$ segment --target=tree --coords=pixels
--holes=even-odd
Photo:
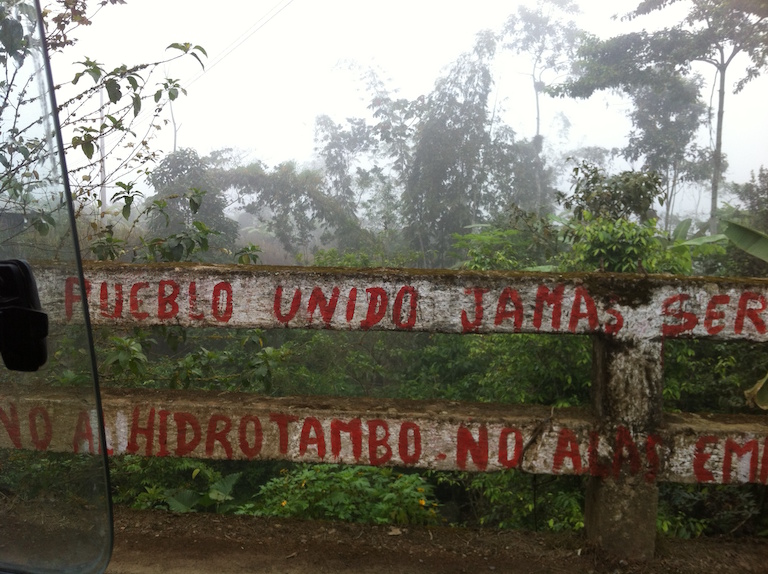
[[[199,237],[201,231],[207,241],[207,235],[212,235],[211,246],[222,252],[230,251],[235,244],[238,234],[238,224],[224,214],[227,205],[221,180],[216,173],[217,161],[222,162],[222,158],[200,158],[196,151],[189,149],[182,149],[165,157],[151,173],[149,178],[156,194],[146,199],[150,206],[148,226],[151,234],[164,236],[170,234],[178,237],[191,233],[193,237]]]
[[[406,235],[422,254],[423,264],[444,266],[452,235],[463,231],[466,227],[480,222],[487,174],[483,160],[490,145],[488,129],[490,118],[488,103],[492,80],[488,64],[496,49],[496,40],[489,35],[480,36],[473,51],[460,57],[447,75],[437,81],[434,91],[426,99],[426,109],[418,130],[414,154],[403,195],[403,204]]]
[[[63,82],[56,86],[59,118],[69,164],[69,180],[76,202],[77,214],[81,215],[95,203],[106,204],[106,188],[114,187],[121,177],[135,170],[143,170],[159,156],[150,146],[150,132],[162,123],[160,116],[167,103],[186,93],[178,81],[166,78],[157,90],[153,73],[180,57],[191,56],[201,63],[206,51],[198,45],[174,43],[169,46],[170,55],[154,62],[106,68],[91,57],[77,63],[81,68],[69,82]],[[9,0],[0,7],[0,59],[5,71],[4,81],[0,85],[0,117],[8,137],[0,158],[6,173],[0,192],[16,193],[22,184],[27,189],[36,189],[44,184],[45,170],[34,167],[46,164],[42,142],[31,135],[39,122],[29,120],[39,118],[39,103],[29,97],[29,85],[21,83],[21,69],[41,46],[31,40],[31,32],[36,23],[36,11],[28,0]],[[61,0],[46,7],[43,14],[46,23],[47,41],[51,58],[64,57],[76,42],[75,32],[79,26],[91,24],[85,0]],[[35,213],[23,221],[45,234],[56,225],[56,209],[41,210],[30,203],[32,195],[26,194],[25,205],[18,204],[12,209]],[[146,133],[134,133],[136,119],[149,102],[153,119]],[[97,218],[90,223],[102,233],[110,224]],[[102,0],[98,6],[125,3],[121,0]],[[116,197],[127,198],[123,188],[118,187]],[[130,209],[130,200],[122,207]],[[51,130],[53,126],[46,124],[44,129]],[[102,92],[106,101],[100,103]],[[26,117],[30,113],[38,115]]]
[[[651,33],[645,32],[622,35],[603,41],[592,39],[583,46],[574,70],[575,78],[563,91],[577,97],[587,97],[596,90],[640,85],[644,82],[652,82],[654,77],[675,71],[688,74],[696,61],[715,67],[718,76],[715,136],[715,144],[712,157],[710,232],[716,234],[717,226],[718,192],[724,170],[723,135],[727,71],[739,55],[746,56],[747,63],[744,72],[735,85],[735,93],[741,91],[748,82],[760,75],[768,63],[768,18],[744,11],[723,0],[689,0],[689,12],[682,21],[676,25]],[[638,17],[663,8],[672,2],[668,0],[645,0],[629,17]]]
[[[568,61],[575,51],[583,34],[576,26],[573,20],[565,21],[559,16],[578,12],[578,7],[570,0],[548,0],[538,4],[535,10],[522,5],[518,7],[517,12],[509,17],[504,28],[504,48],[519,54],[527,54],[530,58],[530,77],[534,96],[536,115],[536,125],[533,145],[536,155],[533,175],[537,193],[536,212],[549,205],[551,198],[546,197],[541,154],[543,150],[543,137],[541,131],[541,95],[545,93],[548,85],[547,77],[558,74],[567,68]]]
[[[695,144],[695,136],[706,114],[706,107],[699,97],[701,86],[698,78],[688,78],[675,74],[660,76],[657,83],[635,85],[628,91],[634,105],[629,115],[633,125],[627,146],[623,150],[624,157],[633,162],[642,160],[642,170],[657,172],[661,177],[664,190],[663,197],[665,210],[664,229],[669,232],[672,211],[679,186],[683,181],[702,181],[712,173],[707,167],[711,158],[709,153]]]

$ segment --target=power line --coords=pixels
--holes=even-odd
[[[249,29],[244,32],[235,40],[201,72],[186,84],[187,86],[191,85],[202,77],[232,53],[290,5],[295,1],[293,0],[286,0],[281,7],[280,3],[275,5],[263,16],[252,25]]]

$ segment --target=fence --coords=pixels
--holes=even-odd
[[[587,536],[611,555],[643,560],[654,555],[658,481],[768,484],[768,422],[764,416],[719,416],[662,413],[663,341],[674,336],[765,342],[768,281],[601,274],[572,275],[399,270],[362,271],[234,266],[89,264],[86,269],[86,292],[94,325],[177,325],[193,327],[422,331],[453,333],[541,333],[593,336],[592,409],[331,398],[271,398],[250,394],[125,390],[103,390],[106,440],[110,452],[158,456],[344,463],[487,472],[509,468],[540,474],[588,475],[585,521]],[[96,414],[82,409],[73,393],[52,391],[26,400],[0,398],[0,446],[58,451],[95,452]],[[54,267],[36,269],[43,307],[64,322],[78,320],[74,310],[80,298],[77,280]]]

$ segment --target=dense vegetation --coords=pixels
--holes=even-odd
[[[738,88],[764,71],[768,57],[768,19],[722,0],[692,0],[687,20],[657,33],[598,39],[581,32],[569,18],[576,6],[565,0],[549,0],[533,10],[520,7],[498,31],[479,33],[473,50],[458,57],[426,94],[414,99],[399,98],[373,71],[365,79],[370,99],[368,116],[339,122],[325,115],[316,120],[316,164],[244,162],[230,149],[203,156],[188,148],[159,157],[148,147],[109,172],[110,198],[87,172],[100,168],[95,153],[103,134],[132,140],[131,120],[148,101],[159,118],[165,105],[186,93],[175,80],[164,80],[159,91],[150,90],[149,75],[160,63],[107,70],[88,58],[67,90],[92,80],[93,85],[62,103],[71,156],[85,156],[88,164],[72,173],[84,257],[128,262],[187,261],[305,264],[356,267],[449,267],[482,270],[562,270],[763,276],[767,263],[743,252],[716,231],[730,221],[768,232],[768,171],[760,165],[749,183],[727,183],[721,140],[723,91],[715,110],[706,105],[697,60],[716,66],[722,79],[729,64],[711,59],[724,48],[749,55]],[[302,394],[409,398],[575,406],[588,402],[591,372],[590,339],[523,335],[457,336],[430,334],[236,331],[168,328],[95,331],[101,383],[110,386],[242,391],[274,396]],[[582,529],[584,485],[579,477],[537,477],[514,471],[480,475],[370,468],[153,459],[125,456],[111,461],[115,500],[135,507],[418,524],[452,523],[510,528]],[[664,401],[669,411],[747,412],[743,391],[763,377],[768,367],[761,345],[678,341],[666,345]],[[766,486],[665,486],[661,488],[659,530],[679,536],[768,533]],[[554,150],[539,125],[539,100],[552,95],[581,98],[604,89],[622,92],[630,103],[631,132],[622,150]],[[537,131],[526,139],[501,120],[494,103],[493,59],[505,50],[530,59],[537,114]],[[712,194],[713,207],[707,220],[680,219],[673,208],[681,186],[698,186]],[[84,3],[64,3],[69,8],[50,16],[52,48],[66,52],[69,26],[86,13]],[[105,116],[79,114],[81,100],[103,86],[109,96]],[[172,52],[204,62],[205,50],[190,44],[171,44]],[[697,135],[716,114],[717,141],[705,147]],[[55,243],[56,218],[35,220],[47,242]],[[54,384],[78,384],[70,370],[50,370]],[[609,170],[605,158],[624,159],[626,170]],[[642,2],[633,18],[667,3]],[[31,481],[23,486],[31,491],[45,486]],[[56,465],[57,460],[42,458],[39,465]],[[731,204],[719,203],[725,190]]]

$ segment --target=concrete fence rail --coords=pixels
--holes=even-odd
[[[768,281],[752,279],[683,278],[671,276],[588,274],[483,273],[446,271],[325,269],[194,265],[143,265],[89,264],[86,268],[86,296],[94,325],[177,325],[193,327],[419,331],[454,333],[539,333],[592,336],[593,342],[592,409],[553,409],[533,406],[479,405],[330,398],[267,398],[251,395],[158,391],[108,391],[104,392],[105,432],[110,452],[158,456],[349,463],[484,472],[513,468],[532,473],[587,475],[585,524],[588,537],[610,554],[631,559],[647,559],[654,555],[658,482],[768,483],[768,421],[764,415],[738,417],[663,413],[663,340],[678,337],[768,341]],[[94,453],[96,414],[79,408],[76,396],[48,393],[22,401],[0,396],[0,446]],[[53,266],[36,269],[42,302],[54,324],[83,320],[76,314],[81,296],[78,280]]]

